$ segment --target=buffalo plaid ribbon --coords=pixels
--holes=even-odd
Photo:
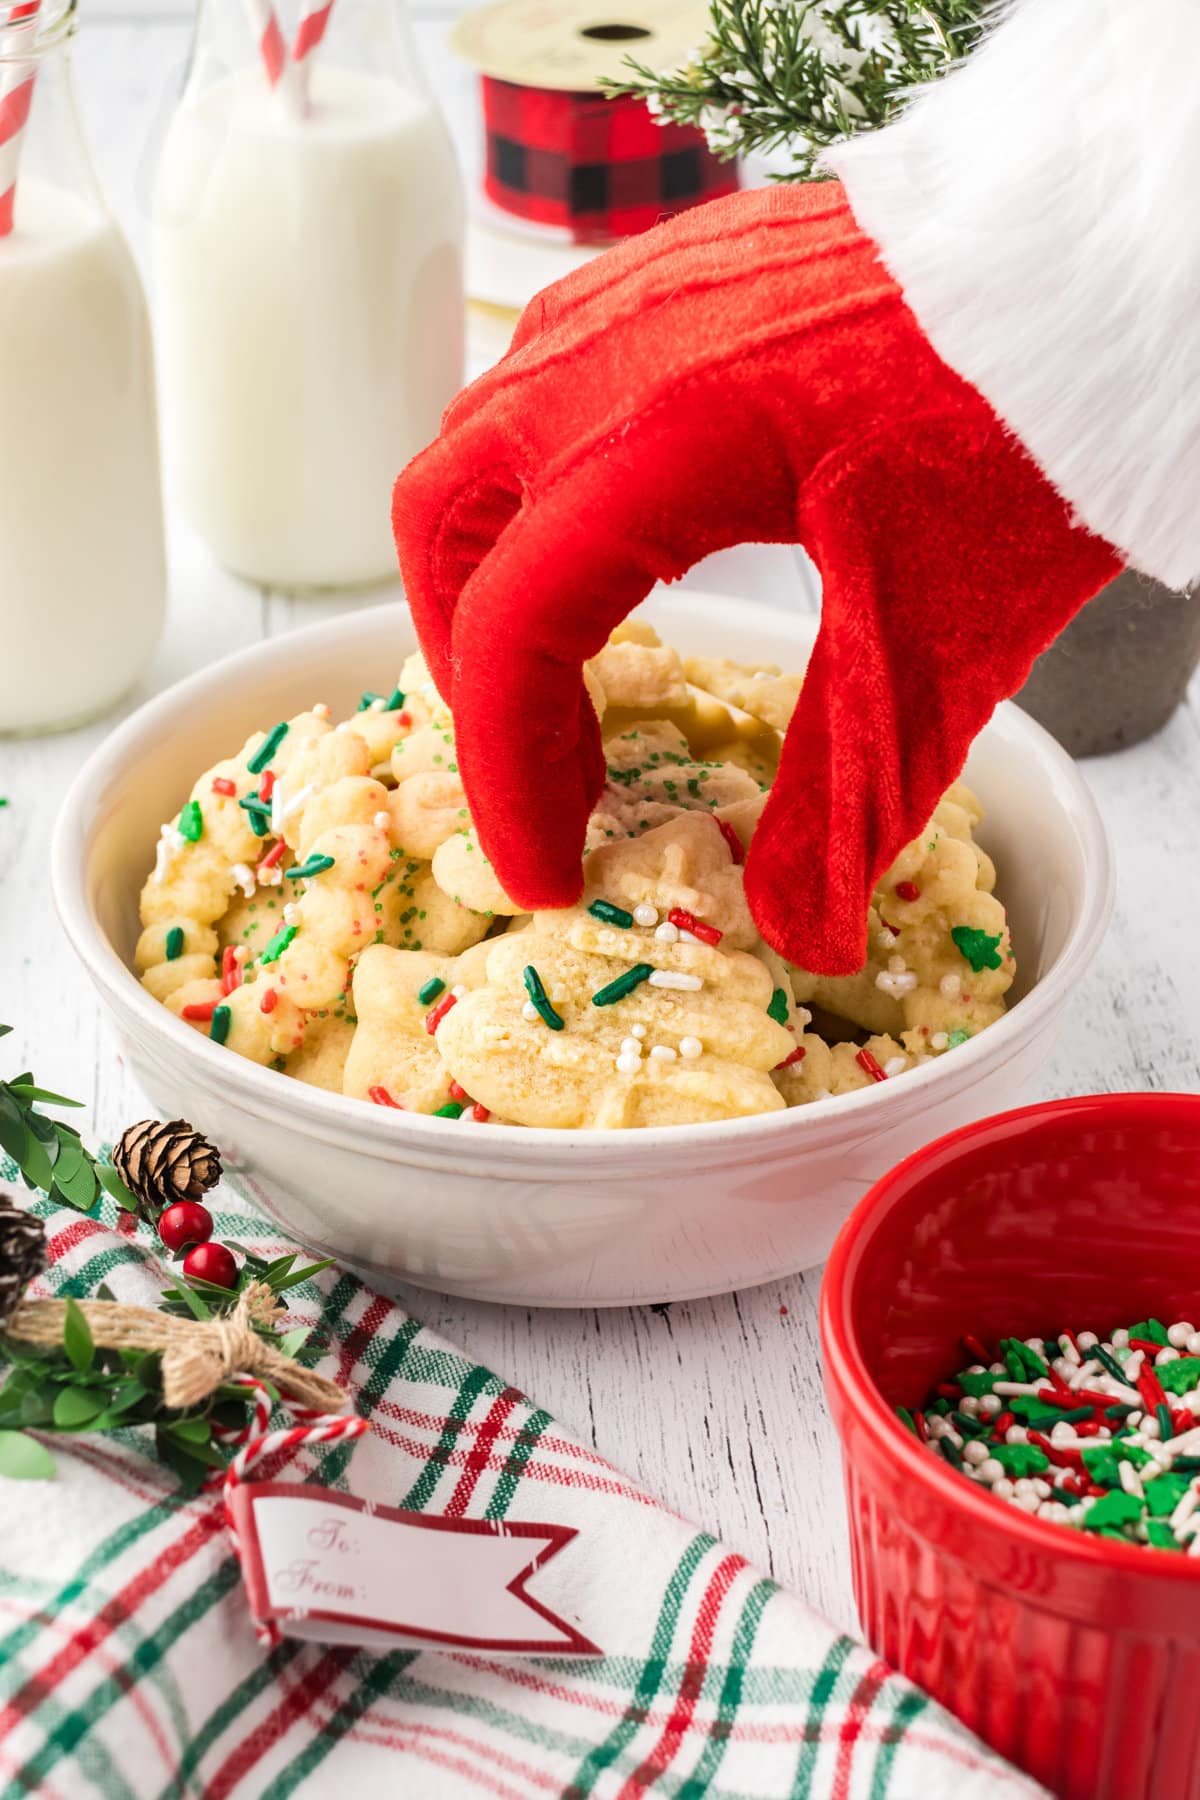
[[[59,1476],[51,1482],[0,1482],[0,1796],[68,1800],[164,1800],[342,1794],[432,1800],[632,1798],[649,1790],[679,1800],[735,1800],[1029,1797],[1039,1793],[924,1696],[707,1533],[670,1513],[501,1379],[468,1360],[349,1274],[333,1270],[289,1295],[294,1321],[313,1323],[328,1349],[320,1367],[343,1381],[374,1428],[356,1445],[315,1446],[296,1455],[285,1476],[449,1516],[548,1520],[576,1526],[580,1537],[539,1576],[539,1592],[604,1646],[602,1660],[531,1660],[407,1650],[380,1655],[286,1641],[269,1652],[257,1644],[217,1495],[183,1500],[135,1431],[54,1440]],[[40,1290],[85,1298],[104,1280],[119,1298],[153,1304],[167,1271],[105,1198],[95,1219],[40,1203],[53,1264]],[[236,1177],[216,1194],[216,1230],[271,1257],[287,1250]]]
[[[690,205],[737,190],[736,165],[719,161],[708,148],[701,131],[672,123],[656,124],[641,101],[517,86],[485,75],[482,80],[486,149],[485,192],[497,206],[524,219],[568,229],[577,241],[602,242],[638,233]]]

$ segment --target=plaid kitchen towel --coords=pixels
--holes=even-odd
[[[332,1270],[288,1295],[294,1321],[314,1324],[329,1348],[319,1367],[344,1383],[373,1427],[359,1442],[304,1449],[282,1473],[396,1506],[452,1517],[560,1522],[580,1534],[536,1577],[532,1591],[603,1647],[602,1659],[536,1659],[404,1649],[381,1654],[286,1641],[271,1651],[257,1643],[218,1496],[183,1499],[134,1433],[56,1439],[57,1480],[0,1483],[0,1797],[124,1800],[328,1795],[407,1800],[662,1795],[723,1800],[1029,1797],[1040,1793],[904,1680],[709,1535],[669,1512],[500,1378],[465,1358],[352,1276]],[[53,1263],[37,1291],[87,1298],[104,1281],[119,1298],[153,1304],[166,1280],[146,1230],[134,1234],[106,1200],[97,1219],[41,1204]],[[216,1231],[272,1257],[288,1250],[234,1177],[215,1196]]]

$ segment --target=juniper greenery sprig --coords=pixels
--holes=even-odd
[[[77,1108],[82,1103],[35,1085],[32,1074],[27,1071],[8,1081],[0,1081],[0,1147],[14,1160],[27,1188],[44,1192],[51,1200],[85,1212],[91,1209],[103,1188],[124,1210],[137,1211],[137,1202],[111,1165],[100,1161],[83,1145],[79,1132],[64,1122],[52,1120],[38,1109],[42,1106]],[[0,1038],[10,1034],[12,1027],[0,1023]]]
[[[607,93],[643,96],[656,116],[701,128],[717,156],[784,150],[791,161],[774,178],[788,180],[812,179],[819,151],[862,130],[884,124],[908,90],[939,75],[974,46],[988,0],[749,0],[711,0],[709,38],[680,69],[659,73],[627,57],[629,76],[602,83]]]

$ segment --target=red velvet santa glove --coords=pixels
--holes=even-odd
[[[1140,436],[1093,392],[1104,373],[1074,367],[1071,342],[1099,297],[1068,265],[1076,251],[1037,210],[1024,236],[989,225],[989,211],[1013,206],[1002,157],[980,174],[979,124],[991,101],[1011,107],[1024,20],[1046,14],[1046,0],[1030,0],[961,71],[929,91],[895,127],[841,148],[847,184],[770,188],[700,207],[610,252],[531,302],[507,356],[449,407],[440,437],[398,481],[393,518],[402,571],[432,676],[455,713],[459,762],[480,840],[506,890],[525,908],[565,906],[579,898],[584,827],[605,779],[599,732],[580,669],[651,588],[716,549],[746,540],[802,542],[823,575],[823,625],[774,784],[746,864],[747,895],[764,938],[810,971],[843,975],[863,966],[868,896],[898,851],[923,825],[998,701],[1019,687],[1035,657],[1128,557],[1168,581],[1196,547],[1198,507],[1168,545],[1146,491],[1113,478],[1113,443]],[[1036,117],[1048,166],[1059,152],[1050,96]],[[1031,304],[1052,247],[1055,294]],[[984,329],[1000,302],[1018,315]],[[1108,204],[1093,169],[1082,188]],[[973,179],[966,235],[961,181]],[[1024,326],[1019,354],[1004,346]],[[1073,14],[1078,0],[1048,0]]]

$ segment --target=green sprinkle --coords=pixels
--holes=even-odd
[[[226,1042],[229,1032],[232,1018],[231,1009],[226,1005],[218,1005],[214,1010],[211,1021],[209,1038],[216,1043],[222,1045]]]
[[[284,721],[277,724],[269,733],[247,764],[248,769],[251,773],[258,774],[262,773],[289,730],[288,722]]]
[[[958,1411],[954,1411],[950,1416],[956,1428],[963,1435],[969,1438],[984,1435],[990,1431],[990,1426],[988,1422],[977,1419]]]
[[[1184,1394],[1200,1384],[1200,1357],[1181,1357],[1155,1368],[1155,1375],[1164,1389],[1178,1396]]]
[[[988,1369],[978,1374],[965,1370],[958,1375],[957,1379],[965,1394],[978,1398],[992,1392],[996,1378]]]
[[[1161,1441],[1165,1442],[1175,1435],[1174,1427],[1168,1406],[1164,1403],[1159,1403],[1155,1409],[1155,1417],[1158,1423]]]
[[[294,880],[311,878],[334,866],[335,859],[326,855],[316,855],[311,857],[302,864],[297,865],[286,872],[288,879]]]
[[[1141,1519],[1143,1511],[1143,1502],[1119,1489],[1097,1499],[1092,1507],[1082,1514],[1081,1523],[1084,1530],[1099,1531],[1106,1527],[1132,1523]]]
[[[396,686],[387,700],[384,711],[396,711],[404,706],[406,698],[405,692]]]
[[[464,1109],[463,1103],[450,1101],[435,1110],[432,1116],[445,1118],[456,1119],[460,1117]]]
[[[533,965],[527,965],[523,971],[523,980],[530,1001],[543,1021],[551,1030],[560,1031],[564,1028],[564,1021],[551,1004],[547,996],[539,974]]]
[[[181,835],[189,842],[197,842],[202,837],[204,828],[203,817],[199,802],[193,799],[184,806],[179,817],[178,828]]]
[[[259,960],[263,965],[275,962],[291,943],[297,934],[298,927],[290,924],[281,928],[272,938],[261,953]]]
[[[970,1039],[973,1035],[970,1029],[963,1027],[957,1027],[948,1034],[947,1049],[956,1048]]]
[[[1164,1473],[1146,1484],[1145,1490],[1147,1509],[1153,1517],[1165,1518],[1169,1516],[1191,1485],[1190,1480],[1172,1470]]]
[[[989,969],[1001,968],[1002,959],[999,953],[1000,934],[992,935],[973,927],[962,926],[953,928],[950,935],[962,955],[976,973]]]
[[[1107,1373],[1127,1387],[1131,1385],[1123,1368],[1103,1346],[1098,1343],[1090,1350],[1089,1355],[1099,1361]]]
[[[1028,1345],[1019,1340],[1012,1340],[1017,1354],[1024,1362],[1033,1379],[1049,1379],[1049,1369],[1043,1358]]]
[[[648,979],[653,972],[652,964],[638,963],[591,996],[592,1004],[599,1007],[610,1005],[625,997]]]
[[[175,926],[168,930],[165,941],[165,954],[167,962],[176,960],[182,955],[185,941],[184,932],[181,927]]]
[[[936,1439],[938,1450],[946,1461],[957,1470],[961,1470],[963,1466],[963,1458],[960,1450],[947,1435]]]
[[[588,907],[589,914],[601,921],[625,929],[632,927],[634,922],[632,913],[601,898],[594,901]]]
[[[903,1406],[896,1407],[896,1413],[901,1422],[910,1432],[919,1437],[916,1425],[911,1412]]]
[[[375,702],[383,700],[384,696],[369,690],[363,692],[355,712],[361,712],[369,709]]]
[[[773,992],[767,1011],[769,1016],[780,1025],[786,1026],[789,1014],[788,996],[785,990],[777,987]]]
[[[1165,1327],[1157,1319],[1147,1319],[1129,1328],[1129,1338],[1148,1342],[1153,1342],[1164,1348],[1170,1344]]]
[[[1007,1444],[990,1445],[990,1454],[1001,1463],[1006,1475],[1017,1478],[1026,1478],[1043,1473],[1049,1466],[1049,1458],[1036,1445],[1017,1443]]]
[[[1149,1545],[1160,1548],[1182,1552],[1184,1546],[1175,1536],[1169,1525],[1163,1520],[1153,1518],[1147,1521],[1147,1533]]]

